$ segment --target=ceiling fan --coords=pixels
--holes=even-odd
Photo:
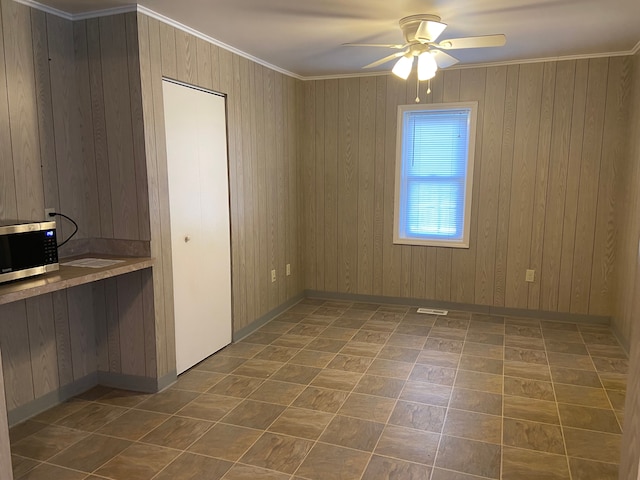
[[[442,23],[439,16],[428,14],[417,14],[400,19],[399,24],[405,40],[405,44],[380,44],[346,43],[345,46],[390,48],[400,50],[367,65],[362,68],[373,68],[399,58],[391,71],[400,78],[407,79],[411,72],[415,57],[418,57],[418,82],[433,78],[438,68],[446,68],[456,64],[459,60],[445,52],[445,50],[492,47],[504,46],[506,42],[506,36],[502,34],[447,39],[437,42],[437,40],[446,28],[448,24]]]

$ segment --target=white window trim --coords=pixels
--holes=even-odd
[[[424,246],[459,248],[469,248],[471,216],[472,190],[473,182],[477,118],[478,102],[457,102],[453,103],[407,105],[399,105],[397,119],[395,196],[394,207],[394,225],[393,244]],[[469,123],[469,138],[465,192],[463,235],[462,240],[452,241],[424,240],[412,238],[400,238],[400,192],[402,180],[402,167],[403,114],[408,111],[460,109],[465,108],[470,108]]]

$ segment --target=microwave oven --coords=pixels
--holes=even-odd
[[[59,269],[55,221],[31,222],[33,221],[0,220],[0,283],[58,270]]]

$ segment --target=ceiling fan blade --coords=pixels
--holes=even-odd
[[[391,44],[381,44],[359,43],[345,43],[341,45],[343,46],[358,47],[368,47],[385,48],[400,49],[404,49],[407,45]]]
[[[431,50],[434,56],[435,61],[439,68],[443,69],[459,63],[459,60],[448,54],[442,51],[433,49],[435,50]]]
[[[496,35],[477,36],[443,40],[438,44],[436,46],[443,49],[462,49],[471,48],[494,47],[504,46],[506,42],[506,36],[502,34],[494,34]]]
[[[441,35],[444,30],[446,29],[447,25],[441,22],[432,20],[423,20],[420,24],[415,34],[415,39],[423,43],[428,43],[435,42],[437,38]]]
[[[369,64],[361,68],[372,68],[381,65],[401,56],[405,55],[407,52],[405,51],[401,51],[403,52],[396,52],[388,56],[376,61]]]

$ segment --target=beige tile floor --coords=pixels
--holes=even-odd
[[[302,479],[320,480],[343,479],[453,480],[492,479],[515,480],[611,480],[617,477],[627,366],[625,354],[607,327],[452,312],[444,318],[416,314],[416,308],[313,300],[305,300],[239,343],[229,346],[180,377],[176,384],[160,394],[148,395],[99,387],[11,429],[15,478],[25,480],[113,479],[117,480]]]

